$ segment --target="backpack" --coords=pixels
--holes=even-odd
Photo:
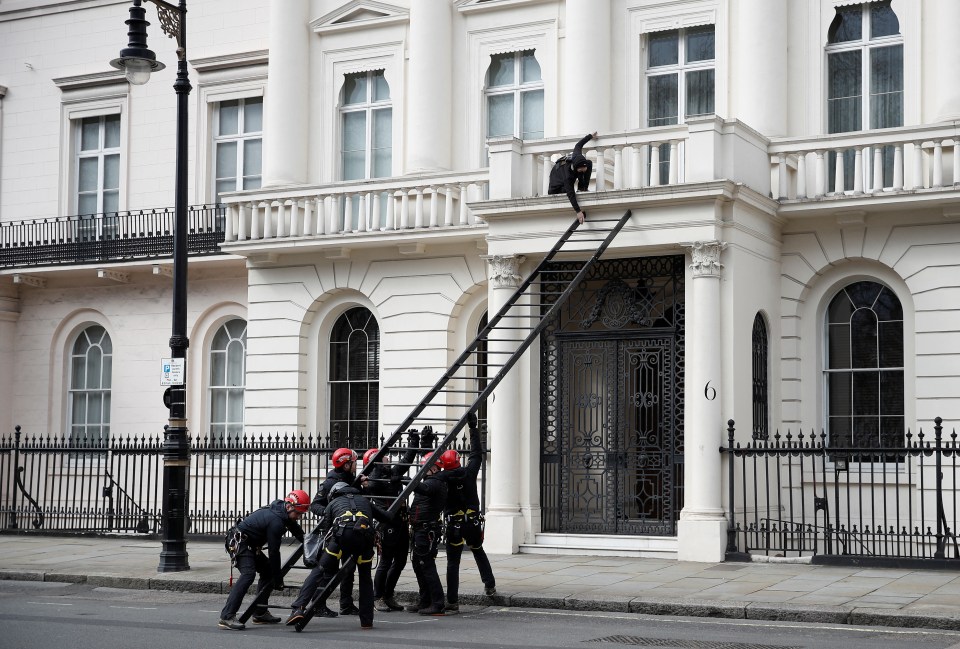
[[[238,552],[242,544],[246,540],[246,536],[240,531],[239,526],[242,521],[242,517],[238,517],[233,525],[226,531],[224,545],[226,553],[230,556],[231,562],[235,561]]]

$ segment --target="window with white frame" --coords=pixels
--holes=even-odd
[[[117,114],[80,118],[76,124],[76,211],[78,215],[89,216],[96,214],[115,213],[119,210],[121,138],[121,116]]]
[[[824,382],[829,441],[831,446],[878,449],[902,445],[904,436],[904,350],[903,311],[900,301],[888,287],[873,281],[857,281],[844,287],[831,299],[825,315],[826,343]]]
[[[214,188],[215,202],[220,202],[220,194],[227,192],[260,188],[262,180],[262,144],[263,100],[261,96],[220,102],[216,105],[214,134]]]
[[[341,97],[341,172],[343,180],[389,177],[392,173],[392,107],[389,88],[383,69],[345,75]]]
[[[210,437],[212,441],[223,442],[229,437],[236,437],[242,434],[244,420],[245,360],[247,323],[244,319],[234,318],[223,323],[214,335],[209,352],[209,366],[210,370],[208,387],[210,410]]]
[[[353,448],[369,448],[378,445],[379,389],[379,357],[380,353],[379,326],[373,314],[365,307],[354,307],[342,314],[335,323],[330,337],[328,386],[329,390],[331,445]]]
[[[79,332],[71,348],[68,397],[69,409],[70,441],[72,445],[95,445],[106,443],[109,437],[112,375],[112,343],[109,335],[101,325],[92,325]]]
[[[522,139],[539,139],[544,137],[544,88],[540,66],[535,57],[535,49],[492,55],[485,82],[487,138],[511,136]]]
[[[646,67],[647,125],[651,127],[683,123],[689,117],[712,114],[715,109],[715,30],[713,25],[656,32],[648,34],[646,42]],[[670,144],[662,144],[660,152],[660,178],[669,177],[670,158]]]
[[[837,7],[835,16],[828,30],[826,51],[827,63],[827,131],[833,133],[898,127],[903,125],[904,83],[903,56],[903,38],[900,33],[899,22],[889,0]],[[883,147],[883,186],[892,186],[894,147]],[[854,160],[855,151],[844,151],[844,187],[853,187]],[[836,154],[831,151],[829,163],[830,187],[834,186]]]

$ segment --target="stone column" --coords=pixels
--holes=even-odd
[[[307,135],[310,127],[308,107],[309,69],[309,40],[311,35],[308,26],[309,2],[269,2],[269,42],[268,83],[265,104],[263,151],[263,186],[268,187],[305,183],[307,178]]]
[[[0,85],[0,168],[3,168],[3,117],[3,100],[7,91],[7,87]],[[2,220],[3,213],[0,213],[0,220]],[[0,191],[2,191],[2,186],[0,186]]]
[[[0,435],[10,435],[13,431],[13,427],[16,423],[13,419],[14,374],[18,366],[16,338],[17,321],[20,315],[20,301],[17,288],[10,280],[10,276],[0,279]]]
[[[684,504],[678,527],[679,561],[719,562],[723,560],[726,540],[726,522],[722,499],[721,460],[719,448],[724,439],[724,427],[721,410],[721,338],[720,301],[721,271],[720,254],[727,244],[716,241],[690,243],[693,277],[690,285],[687,318],[686,384],[684,442]]]
[[[487,551],[497,554],[517,553],[523,532],[523,521],[520,509],[520,436],[525,433],[521,423],[519,398],[522,393],[516,366],[501,381],[488,402],[488,422],[490,453],[489,475],[490,485],[490,500],[487,508],[485,544]],[[486,256],[489,272],[488,295],[488,313],[496,314],[521,284],[522,278],[519,273],[519,267],[525,259],[521,256]],[[490,351],[514,351],[521,339],[518,331],[505,331],[496,337],[502,340],[488,342]],[[491,362],[503,362],[508,356],[494,353],[490,355]]]
[[[406,112],[407,132],[405,174],[451,169],[452,59],[450,55],[452,44],[452,3],[446,0],[411,0],[408,46],[408,84]]]
[[[960,86],[957,82],[957,72],[960,68],[960,39],[957,34],[960,27],[960,3],[955,0],[927,0],[926,7],[930,10],[924,21],[930,30],[930,46],[924,54],[931,58],[931,68],[936,72],[934,77],[927,76],[934,95],[933,105],[933,121],[947,121],[960,120]],[[898,9],[895,2],[894,9]]]
[[[611,2],[591,0],[566,0],[565,38],[563,48],[563,58],[559,67],[558,80],[563,100],[560,108],[562,121],[561,135],[580,136],[597,130],[601,137],[610,127],[610,102],[603,100],[610,96],[611,42]]]
[[[785,135],[787,131],[787,87],[788,71],[787,48],[788,40],[787,17],[787,0],[735,0],[730,25],[730,38],[736,45],[729,49],[731,57],[730,96],[732,101],[730,116],[739,120],[767,136]],[[717,56],[722,55],[718,43]]]

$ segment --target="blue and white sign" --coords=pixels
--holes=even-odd
[[[175,358],[167,358],[161,360],[161,386],[172,386],[184,384],[185,370],[185,359]]]

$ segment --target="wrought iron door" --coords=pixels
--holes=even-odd
[[[579,301],[559,318],[543,337],[542,446],[542,505],[544,530],[577,533],[672,535],[682,502],[683,269],[681,256],[609,263],[584,285]]]

